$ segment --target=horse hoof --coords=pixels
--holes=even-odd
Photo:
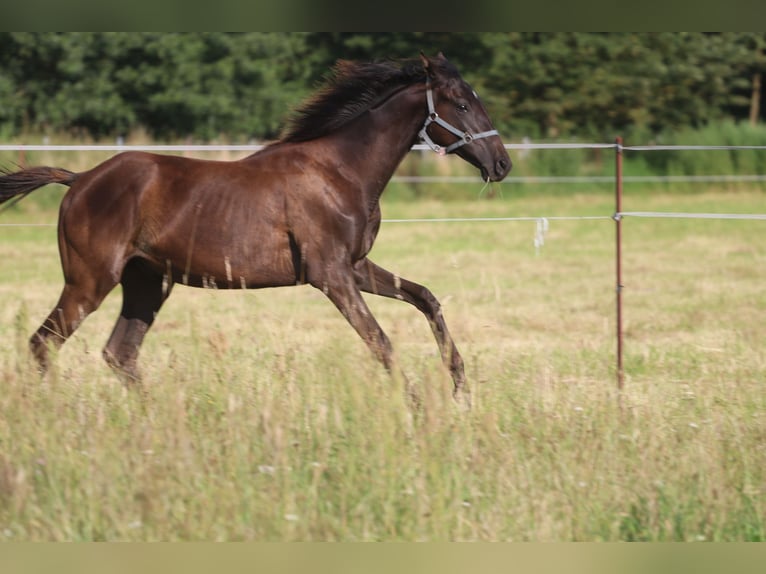
[[[456,388],[453,393],[453,398],[456,404],[464,411],[468,411],[472,410],[472,399],[470,391],[463,387],[461,388]]]

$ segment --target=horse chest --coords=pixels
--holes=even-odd
[[[375,207],[377,208],[371,213],[369,217],[363,233],[361,248],[362,252],[360,258],[366,257],[372,248],[380,228],[381,219],[381,215],[379,207]]]

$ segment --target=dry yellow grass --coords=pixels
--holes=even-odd
[[[387,224],[383,228],[372,258],[399,274],[428,285],[443,303],[445,316],[465,360],[474,395],[472,412],[456,408],[427,323],[416,310],[396,301],[367,298],[394,345],[403,370],[424,397],[422,409],[413,412],[396,383],[382,371],[330,302],[310,288],[224,293],[178,288],[165,306],[141,353],[149,396],[143,400],[123,388],[101,361],[100,352],[118,312],[119,293],[114,293],[63,348],[52,376],[39,382],[25,358],[26,339],[55,302],[61,284],[53,228],[0,228],[0,332],[3,348],[0,365],[0,539],[17,540],[763,540],[766,536],[766,357],[764,351],[766,300],[766,245],[761,240],[764,222],[685,222],[634,220],[625,221],[626,387],[620,397],[615,389],[613,222],[605,221],[553,221],[539,253],[534,248],[535,223]],[[610,214],[610,196],[599,194],[515,197],[507,187],[502,201],[385,203],[384,217]],[[692,196],[628,195],[626,209],[762,211],[762,194],[709,192]],[[34,212],[3,215],[4,221],[55,216]]]

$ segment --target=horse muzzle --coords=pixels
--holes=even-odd
[[[499,182],[505,178],[511,170],[512,166],[511,158],[506,155],[495,160],[493,165],[489,167],[483,166],[480,167],[481,176],[483,181]]]

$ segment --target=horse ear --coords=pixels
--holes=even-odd
[[[428,77],[433,78],[435,77],[435,72],[431,63],[430,59],[421,51],[420,56],[424,68]]]
[[[446,61],[446,57],[444,55],[442,51],[439,51],[437,58],[441,60]]]

